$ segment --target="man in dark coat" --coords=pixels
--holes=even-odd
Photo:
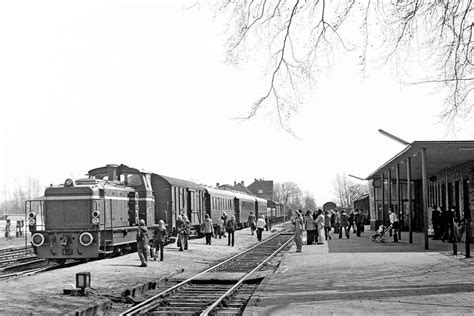
[[[145,222],[142,218],[139,222],[136,239],[137,241],[137,250],[141,263],[140,267],[147,267],[148,242],[149,241],[148,230]]]

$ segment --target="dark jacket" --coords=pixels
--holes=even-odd
[[[138,229],[136,239],[138,241],[148,241],[149,239],[148,234],[148,230],[146,226],[139,226]]]
[[[159,227],[155,227],[153,233],[154,231],[153,241],[156,243],[161,242],[165,242],[167,235],[167,230],[165,229],[161,230]]]
[[[227,222],[226,229],[226,231],[229,232],[235,232],[235,231],[237,227],[235,220],[231,219]]]

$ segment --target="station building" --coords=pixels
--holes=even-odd
[[[427,238],[431,223],[431,209],[435,204],[443,210],[454,209],[457,217],[461,219],[465,216],[473,217],[474,195],[474,141],[416,141],[409,144],[403,150],[373,172],[365,179],[369,181],[369,200],[371,229],[376,229],[380,224],[389,225],[388,211],[391,207],[398,215],[402,230],[411,231],[425,231],[425,247],[428,247]]]

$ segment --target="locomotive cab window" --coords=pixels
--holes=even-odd
[[[140,174],[121,174],[120,177],[120,181],[125,184],[131,186],[139,186],[143,184]]]

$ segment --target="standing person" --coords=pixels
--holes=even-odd
[[[304,227],[304,221],[302,215],[299,211],[295,210],[294,212],[293,210],[292,222],[295,226],[294,240],[296,245],[296,252],[301,252],[302,250],[302,238]]]
[[[211,245],[212,236],[214,231],[212,221],[212,220],[207,213],[205,216],[205,217],[204,221],[202,225],[202,231],[205,235],[206,241],[206,245]]]
[[[354,233],[356,232],[354,225],[354,211],[352,210],[351,209],[350,214],[348,218],[349,228],[349,234],[350,232],[351,227]]]
[[[307,245],[311,245],[315,240],[316,232],[316,227],[310,210],[307,210],[305,215],[303,219],[304,223],[304,230],[306,230],[307,234]]]
[[[440,236],[440,220],[441,220],[440,216],[440,212],[437,207],[437,205],[433,205],[432,217],[433,233],[433,240],[439,240]]]
[[[325,238],[326,240],[331,239],[332,239],[330,235],[331,229],[331,221],[332,215],[331,217],[330,211],[326,210],[325,212],[324,219],[324,226]]]
[[[392,225],[393,233],[393,242],[397,243],[398,241],[398,232],[399,226],[398,217],[393,210],[394,209],[390,209],[389,212],[389,216],[390,224]]]
[[[255,215],[252,213],[254,212],[250,212],[248,219],[248,224],[251,230],[251,233],[253,236],[256,229],[256,222]]]
[[[227,225],[228,217],[226,213],[227,212],[223,212],[223,215],[221,216],[222,222],[223,220],[222,224],[223,226],[221,227],[226,227]],[[223,237],[226,237],[225,232],[224,230],[223,233]]]
[[[137,241],[137,250],[141,263],[140,267],[147,267],[147,263],[148,243],[149,239],[148,234],[148,230],[145,222],[142,218],[139,222],[136,239]]]
[[[228,246],[234,246],[234,234],[237,227],[235,216],[231,216],[231,219],[227,221],[226,230],[228,234]]]
[[[184,245],[183,243],[184,249],[184,250],[188,250],[188,241],[191,230],[191,224],[186,215],[183,215],[182,217],[184,224],[183,239]]]
[[[340,228],[340,214],[338,210],[334,210],[334,220],[335,222],[333,226],[334,228],[334,232],[335,234],[339,234]]]
[[[344,229],[347,238],[348,240],[350,235],[349,228],[349,224],[347,215],[344,210],[341,210],[340,215],[340,222],[339,235],[339,239],[343,238],[342,237],[342,232]]]
[[[10,226],[11,224],[10,219],[7,219],[6,223],[5,232],[5,236],[7,239],[7,240],[11,238],[10,235],[11,226]]]
[[[320,209],[318,209],[317,213],[317,217],[315,221],[315,222],[317,226],[318,236],[318,240],[317,244],[324,244],[325,237],[324,232],[325,219],[323,213],[324,212]]]
[[[265,215],[265,230],[268,231],[269,229],[269,220],[268,215]]]
[[[177,218],[176,222],[177,230],[177,246],[179,249],[179,251],[183,251],[184,238],[185,224],[181,215],[178,215]]]
[[[265,227],[265,222],[264,215],[262,214],[257,221],[257,237],[258,241],[261,241],[262,239],[262,233]]]
[[[158,255],[158,250],[160,253],[160,261],[164,261],[164,247],[165,241],[167,237],[167,232],[165,224],[163,220],[159,220],[158,225],[158,226],[154,228],[153,242],[155,247],[155,251],[153,259],[156,260]]]
[[[363,227],[363,220],[361,212],[357,209],[356,208],[354,217],[356,228],[357,236],[360,237],[361,235],[362,229],[363,231],[362,225]]]
[[[218,219],[218,222],[215,227],[215,233],[214,235],[216,239],[218,237],[220,240],[221,238],[224,233],[225,227],[223,223],[225,222],[223,220],[222,217]]]

